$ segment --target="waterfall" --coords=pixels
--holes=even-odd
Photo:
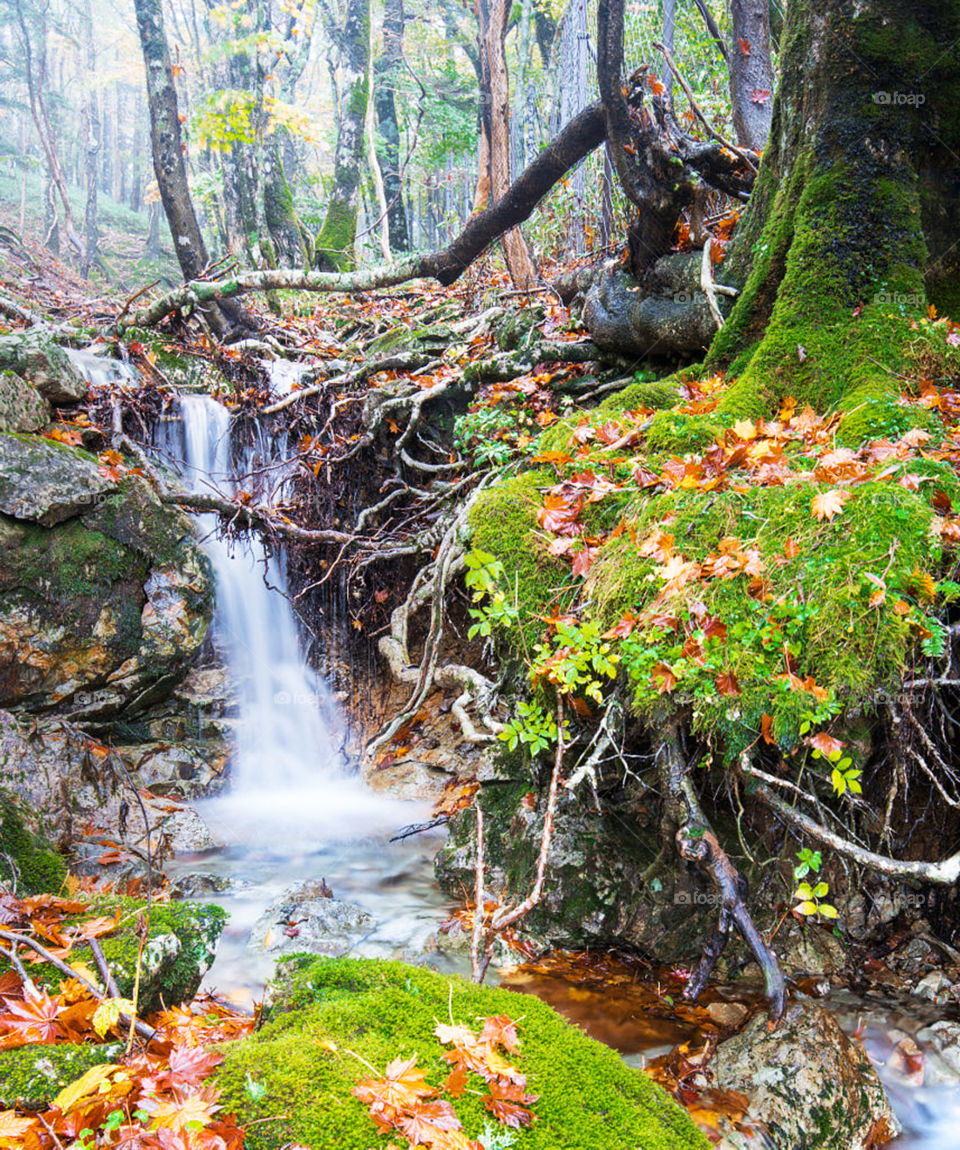
[[[306,844],[325,838],[365,834],[403,821],[395,802],[367,792],[349,772],[339,750],[344,727],[323,679],[308,666],[303,654],[282,560],[267,554],[258,535],[233,540],[221,535],[215,513],[197,517],[215,576],[217,602],[214,621],[214,638],[227,663],[238,694],[238,718],[229,793],[203,804],[202,813],[217,833],[231,843],[256,842],[290,845],[290,835]],[[157,447],[177,466],[189,491],[231,497],[242,486],[254,486],[258,502],[283,495],[285,475],[277,465],[286,444],[262,439],[256,447],[237,451],[232,448],[229,411],[206,394],[183,394],[179,402],[180,420],[164,423]],[[258,470],[267,474],[274,490],[261,491],[252,477]]]

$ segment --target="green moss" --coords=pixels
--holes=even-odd
[[[225,1108],[246,1124],[249,1150],[275,1150],[291,1141],[305,1142],[313,1150],[364,1150],[383,1145],[364,1106],[349,1093],[356,1081],[370,1073],[357,1056],[381,1070],[393,1057],[416,1055],[430,1082],[440,1084],[450,1070],[433,1030],[438,1020],[453,1019],[476,1027],[480,1018],[503,1013],[520,1021],[521,1053],[514,1061],[527,1077],[527,1090],[539,1096],[534,1124],[519,1135],[517,1145],[529,1150],[691,1150],[709,1145],[684,1111],[639,1071],[626,1067],[614,1051],[589,1038],[536,999],[500,989],[479,988],[464,981],[396,963],[300,956],[286,963],[283,973],[288,985],[281,1007],[256,1036],[227,1048],[227,1059],[216,1075]],[[467,1135],[476,1138],[488,1117],[477,1094],[469,1091],[454,1103]]]
[[[18,1105],[28,1110],[45,1110],[60,1091],[94,1066],[115,1063],[121,1058],[124,1048],[122,1042],[100,1045],[54,1044],[37,1045],[33,1044],[13,1049],[0,1051],[0,1109],[11,1109]]]
[[[723,431],[723,424],[718,420],[672,411],[656,411],[646,435],[646,445],[651,451],[684,454],[702,449],[715,440]]]
[[[524,621],[523,637],[528,644],[542,631],[542,624],[535,618],[569,595],[570,582],[567,566],[547,551],[543,534],[537,523],[537,511],[542,502],[540,489],[556,482],[551,474],[542,470],[530,470],[482,492],[471,509],[469,521],[472,543],[475,548],[494,555],[502,563],[507,574],[508,594],[515,602]],[[521,642],[518,634],[513,640]]]
[[[220,906],[187,902],[153,903],[149,918],[149,931],[143,952],[138,1007],[141,1015],[191,1000],[212,960],[226,919],[226,912]],[[91,903],[89,910],[68,919],[68,923],[79,923],[91,917],[111,915],[119,908],[120,917],[117,931],[99,938],[104,955],[120,989],[121,997],[132,998],[140,943],[136,931],[138,916],[147,914],[145,900],[103,895]],[[55,989],[63,978],[61,972],[40,964],[31,973],[37,983],[49,989]],[[86,943],[74,947],[72,957],[89,965],[95,965]]]
[[[354,248],[357,222],[357,210],[356,203],[346,203],[340,200],[333,200],[330,204],[322,227],[315,241],[315,251],[317,260],[331,267],[335,272],[346,272],[354,270],[355,264]]]
[[[46,892],[55,893],[60,892],[67,873],[66,863],[50,843],[27,828],[15,799],[5,791],[0,790],[0,881],[12,884],[17,893],[23,896]]]
[[[647,382],[637,381],[616,392],[609,396],[598,405],[597,412],[613,415],[643,408],[658,410],[672,408],[679,400],[679,377],[672,376],[662,380]]]
[[[901,402],[901,389],[891,378],[854,388],[845,394],[839,406],[843,414],[837,438],[840,444],[856,448],[865,442],[883,438],[895,440],[914,428],[936,433],[942,426],[934,413],[915,404],[908,405]]]
[[[141,1014],[191,1000],[211,962],[226,919],[226,912],[220,906],[187,902],[154,903],[150,913],[149,932],[144,951],[145,972],[155,967],[152,973],[142,972],[139,1005]],[[98,901],[97,912],[102,915],[120,906],[122,927],[117,933],[100,939],[103,951],[124,998],[132,996],[139,943],[135,930],[137,915],[146,911],[145,901],[121,898]]]

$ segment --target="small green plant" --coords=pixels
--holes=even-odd
[[[467,455],[478,465],[502,466],[515,457],[520,437],[524,434],[523,425],[529,423],[533,434],[538,430],[535,423],[527,417],[524,411],[498,404],[478,408],[456,418],[454,425],[454,445],[462,454]]]
[[[533,758],[557,742],[558,730],[555,718],[537,702],[519,702],[516,715],[505,726],[497,737],[508,744],[509,750],[514,750],[521,744],[527,747]]]
[[[822,901],[829,894],[829,884],[822,880],[813,885],[806,881],[800,881],[793,896],[797,903],[794,910],[805,916],[815,918],[836,919],[839,914],[835,906]],[[810,873],[818,875],[822,864],[821,852],[804,848],[796,854],[798,862],[794,869],[795,880],[805,880]]]
[[[493,555],[475,548],[465,558],[466,571],[465,582],[472,595],[472,603],[479,604],[489,600],[481,607],[471,608],[469,614],[475,621],[468,630],[468,638],[472,639],[476,637],[489,638],[497,627],[510,627],[517,622],[519,614],[516,605],[508,600],[502,589],[504,567]]]

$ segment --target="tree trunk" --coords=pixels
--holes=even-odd
[[[400,170],[400,136],[396,105],[395,88],[402,67],[404,20],[403,0],[385,0],[383,23],[383,53],[374,68],[374,101],[381,146],[379,150],[387,205],[390,245],[393,252],[401,254],[410,250],[410,244]]]
[[[86,198],[84,222],[84,247],[81,263],[81,275],[86,278],[92,265],[100,262],[98,222],[98,162],[102,144],[102,128],[98,108],[98,95],[94,86],[97,66],[97,60],[91,1],[87,0],[83,10],[84,22],[84,35],[87,75],[87,84],[82,121],[84,130],[86,181]]]
[[[774,85],[774,73],[771,55],[771,40],[769,10],[769,0],[731,0],[732,36],[728,59],[734,127],[739,145],[755,151],[762,151],[768,138],[772,111],[772,92]]]
[[[206,247],[191,200],[185,167],[185,146],[182,136],[176,95],[160,0],[135,0],[137,23],[146,70],[147,90],[154,167],[164,211],[169,225],[179,265],[186,281],[199,279],[209,263]],[[243,311],[230,301],[205,305],[204,315],[217,336],[224,339],[251,325]]]
[[[280,139],[275,139],[264,155],[263,189],[265,222],[275,250],[277,265],[285,267],[305,267],[309,265],[309,254],[305,245],[303,231],[296,210],[292,193],[286,178],[281,156]]]
[[[357,224],[360,176],[364,150],[365,125],[369,95],[370,27],[370,0],[349,0],[345,24],[338,37],[341,66],[340,113],[336,148],[333,185],[323,225],[317,237],[315,258],[317,268],[340,271],[351,270],[355,263],[354,248]]]
[[[942,48],[960,37],[960,1],[915,3],[904,0],[848,0],[832,5],[794,0],[783,31],[782,83],[774,101],[771,134],[753,195],[724,268],[725,279],[744,288],[729,321],[712,343],[708,364],[728,367],[737,380],[721,406],[742,415],[769,413],[786,394],[823,409],[834,404],[865,419],[879,405],[897,400],[901,387],[899,374],[912,363],[911,332],[888,313],[925,315],[928,301],[951,314],[960,314],[960,179],[959,62]],[[915,365],[909,376],[931,378],[929,365]]]
[[[489,118],[490,192],[494,203],[506,194],[510,186],[510,137],[509,90],[505,51],[505,40],[509,11],[507,0],[489,0],[489,4],[482,2],[477,6],[481,21],[481,58],[489,86]],[[526,242],[519,229],[512,229],[502,237],[503,251],[512,282],[516,288],[527,290],[539,285],[539,276]]]

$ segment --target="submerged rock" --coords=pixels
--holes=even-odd
[[[274,953],[306,952],[332,957],[343,956],[375,926],[374,919],[361,907],[334,899],[323,879],[306,881],[289,886],[262,914],[252,929],[250,945]]]
[[[297,957],[282,963],[267,1023],[254,1036],[229,1046],[225,1063],[216,1074],[223,1106],[247,1126],[247,1150],[276,1150],[295,1141],[317,1150],[366,1150],[379,1141],[367,1107],[350,1093],[357,1080],[369,1073],[347,1050],[381,1069],[393,1058],[415,1056],[430,1085],[441,1086],[451,1069],[434,1031],[438,1021],[463,1023],[478,1032],[483,1018],[504,1015],[518,1022],[520,1052],[507,1058],[526,1078],[526,1090],[539,1097],[532,1107],[537,1119],[518,1136],[516,1145],[532,1150],[708,1150],[708,1144],[686,1113],[642,1072],[626,1066],[616,1052],[591,1039],[541,1001],[506,990],[477,986],[460,979],[393,962]],[[491,1118],[482,1103],[481,1079],[471,1077],[469,1088],[452,1104],[467,1136],[476,1139]]]
[[[765,1015],[755,1017],[740,1033],[721,1043],[710,1065],[716,1088],[739,1091],[749,1098],[749,1120],[763,1125],[775,1150],[866,1150],[893,1138],[900,1130],[887,1096],[860,1042],[847,1036],[830,1013],[818,1006],[791,1004],[779,1026],[770,1032]]]

